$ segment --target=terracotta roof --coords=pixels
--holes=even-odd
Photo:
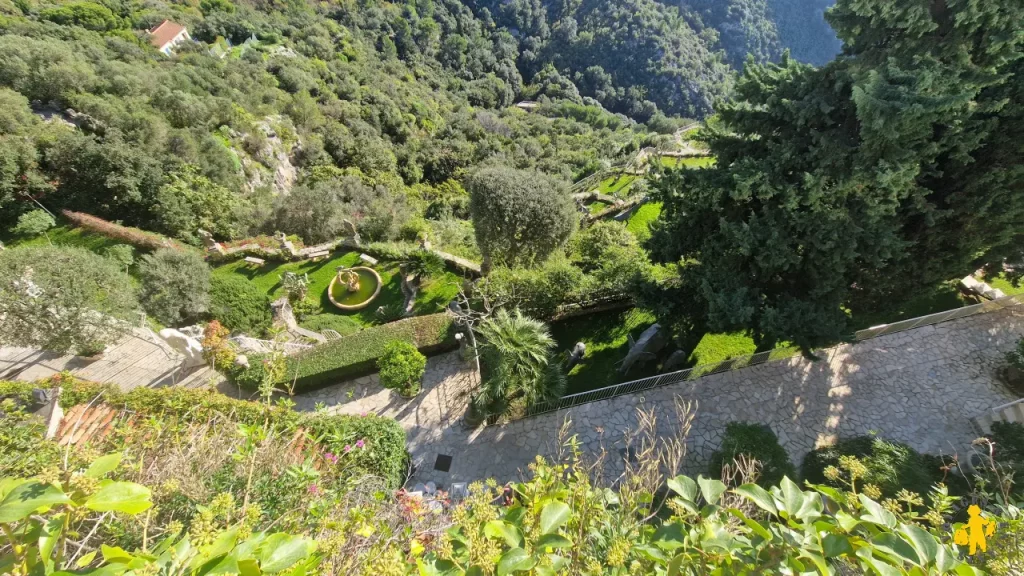
[[[150,31],[151,36],[150,41],[157,49],[161,49],[185,29],[185,27],[169,20],[165,20]]]

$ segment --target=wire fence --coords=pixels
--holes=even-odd
[[[795,346],[760,352],[713,363],[696,366],[682,370],[617,384],[603,388],[565,396],[557,400],[533,405],[516,414],[492,415],[486,419],[488,424],[518,420],[629,394],[633,394],[656,388],[698,379],[705,376],[791,358],[801,352]],[[858,342],[912,329],[1003,309],[1024,306],[1024,293],[1022,293],[942,312],[873,327],[858,331],[853,335],[852,340]]]

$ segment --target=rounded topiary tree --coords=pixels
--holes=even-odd
[[[272,322],[270,300],[266,294],[246,279],[235,275],[215,275],[211,278],[210,299],[210,314],[231,331],[256,336],[262,335]]]
[[[576,228],[578,219],[571,197],[556,181],[542,174],[501,167],[482,169],[467,179],[466,186],[470,193],[470,210],[477,241],[484,258],[484,266],[488,269],[493,263],[511,266],[524,266],[543,260],[566,242]]]
[[[386,345],[383,353],[377,361],[381,386],[391,389],[395,389],[404,397],[413,397],[420,391],[422,379],[425,372],[426,357],[418,351],[416,347],[406,341],[395,341]]]
[[[740,422],[731,422],[727,424],[721,448],[713,453],[708,468],[709,475],[713,478],[721,477],[724,465],[730,464],[742,455],[757,460],[761,466],[760,475],[756,482],[763,486],[779,485],[783,477],[795,478],[795,470],[784,448],[779,444],[777,436],[769,427],[763,424]]]
[[[130,331],[131,326],[137,319],[138,302],[131,278],[113,261],[81,248],[41,246],[16,248],[0,251],[0,344],[34,347],[61,353],[71,352],[89,355],[98,352]]]

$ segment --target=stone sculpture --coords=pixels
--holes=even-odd
[[[202,229],[198,229],[197,232],[207,250],[216,252],[220,255],[226,255],[227,253],[223,246],[219,242],[215,241],[211,233]]]
[[[570,353],[566,368],[566,372],[570,371],[584,358],[586,351],[586,345],[582,342],[578,342]]]
[[[620,373],[626,374],[638,360],[641,364],[654,357],[666,344],[662,329],[659,324],[653,324],[641,334],[639,338],[634,341],[630,335],[629,340],[629,350],[622,362]]]
[[[361,245],[361,240],[356,227],[351,220],[343,219],[342,222],[345,229],[347,235],[350,236],[356,245]]]
[[[281,232],[276,232],[275,237],[280,245],[281,251],[294,258],[298,257],[299,254],[293,243],[289,240],[285,234]]]
[[[170,328],[166,328],[159,331],[158,335],[163,340],[173,349],[184,356],[185,360],[182,367],[187,369],[205,365],[205,360],[202,353],[203,349],[200,343],[196,339],[188,337],[183,333],[175,329]]]

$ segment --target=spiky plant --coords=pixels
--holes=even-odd
[[[544,322],[527,317],[517,310],[511,313],[502,308],[493,316],[481,322],[477,330],[482,338],[481,353],[488,377],[483,383],[476,399],[479,406],[505,410],[512,401],[529,405],[560,396],[564,388],[564,375],[552,353],[556,344]]]

